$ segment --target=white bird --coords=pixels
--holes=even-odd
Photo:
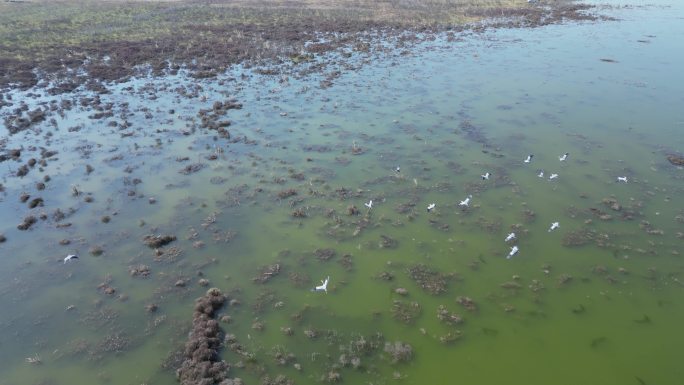
[[[509,259],[516,254],[519,250],[520,249],[516,246],[513,246],[507,257],[507,259]]]
[[[327,287],[329,280],[329,275],[325,280],[321,280],[321,285],[315,287],[312,291],[316,292],[321,291],[325,291],[327,294]]]
[[[569,153],[566,152],[566,153],[561,156],[559,156],[559,159],[561,162],[566,160],[569,154]]]
[[[625,176],[621,176],[623,177],[617,177],[617,181],[620,182],[622,182],[627,183],[628,181],[627,177]]]
[[[548,231],[549,232],[550,232],[558,228],[559,228],[559,222],[553,222],[550,227]]]
[[[470,200],[472,197],[472,195],[468,195],[468,197],[464,200],[459,203],[460,206],[464,206],[468,207],[469,205]]]
[[[427,211],[430,212],[436,207],[436,204],[434,203],[432,203],[427,206]]]
[[[544,171],[542,170],[541,169],[538,175],[536,175],[540,178],[543,178],[544,176]]]
[[[481,175],[482,179],[484,180],[488,180],[491,175],[489,172],[485,172],[487,173]]]
[[[64,263],[65,264],[73,260],[78,259],[78,256],[74,254],[69,254],[63,259]]]
[[[516,235],[513,231],[512,233],[508,234],[506,238],[505,237],[505,242],[508,242],[516,238]]]
[[[554,173],[549,176],[549,180],[552,180],[558,178],[558,174]]]
[[[396,172],[399,173],[401,171],[399,166],[398,165],[395,169]]]
[[[370,199],[369,202],[363,204],[370,210],[371,208],[372,210],[373,203],[372,199],[371,201]]]
[[[524,163],[530,163],[532,159],[534,156],[535,155],[531,154],[524,160]]]

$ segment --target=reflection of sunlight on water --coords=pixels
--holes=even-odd
[[[207,100],[177,97],[172,90],[185,79],[133,80],[102,100],[131,103],[125,112],[115,103],[113,120],[128,120],[130,137],[100,121],[86,118],[92,112],[80,106],[64,113],[50,142],[60,153],[41,172],[33,168],[25,178],[4,178],[6,193],[0,206],[4,235],[0,302],[6,310],[0,317],[0,359],[4,383],[36,383],[52,377],[58,384],[172,382],[174,373],[160,369],[185,342],[194,299],[214,285],[236,301],[220,313],[228,316],[221,325],[231,336],[222,356],[235,366],[230,372],[252,384],[281,373],[301,384],[332,380],[339,374],[348,383],[388,383],[395,377],[435,384],[455,376],[467,383],[550,383],[562,377],[573,383],[628,383],[636,377],[669,384],[682,375],[675,370],[681,285],[679,262],[681,213],[675,198],[682,188],[680,175],[665,161],[662,149],[681,148],[682,138],[653,129],[653,122],[682,121],[669,106],[671,95],[638,89],[614,79],[643,63],[628,50],[612,52],[621,59],[612,69],[591,56],[622,39],[629,22],[491,33],[507,43],[487,48],[476,36],[456,47],[479,54],[467,55],[439,42],[413,57],[377,62],[337,81],[325,91],[291,78],[286,84],[254,75],[236,93],[214,83],[200,83]],[[231,139],[214,138],[215,132],[197,129],[197,112],[228,92],[245,106],[229,113]],[[33,210],[48,216],[25,233],[14,229],[28,211],[16,198],[21,191],[45,198],[45,206]],[[174,234],[178,240],[155,250],[141,242],[145,235]],[[507,262],[504,236],[515,230],[520,252]],[[31,135],[10,137],[7,148],[45,144]],[[411,344],[411,362],[393,362],[399,342]],[[596,36],[595,28],[608,33],[582,49],[570,44],[589,35]],[[330,275],[329,294],[309,291]],[[72,251],[82,256],[77,263],[64,265],[60,259]],[[150,100],[146,85],[170,84]],[[70,193],[72,184],[93,197],[92,203]],[[52,177],[43,193],[32,187],[46,174]],[[129,270],[149,265],[150,277],[132,276]],[[537,178],[538,169],[561,175],[554,181]],[[200,163],[208,166],[186,175],[180,173],[187,165]],[[30,365],[24,359],[38,354],[42,364]],[[52,216],[57,207],[67,214],[60,222]],[[101,257],[88,254],[95,245],[105,250]],[[471,193],[474,197],[467,208],[457,204]],[[629,184],[615,184],[617,175],[628,175]],[[548,225],[557,220],[563,226],[549,234]],[[535,153],[532,165],[521,162],[528,153]],[[453,312],[463,323],[445,322]],[[493,171],[490,181],[479,178],[484,171]],[[557,160],[564,152],[572,154],[565,163]],[[445,294],[429,294],[444,284]],[[373,199],[371,211],[362,205]]]

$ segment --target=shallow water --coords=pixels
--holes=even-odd
[[[391,53],[339,76],[330,88],[318,88],[320,79],[273,78],[237,68],[222,81],[190,81],[182,76],[136,80],[113,86],[101,101],[114,103],[113,117],[96,121],[75,95],[29,97],[15,91],[13,101],[37,102],[74,98],[74,108],[55,118],[57,129],[44,122],[40,133],[26,132],[8,138],[7,148],[24,147],[22,161],[39,156],[40,146],[59,151],[40,171],[36,165],[24,178],[12,177],[20,163],[3,162],[2,232],[0,283],[0,384],[157,384],[174,382],[174,373],[161,367],[170,352],[183,346],[190,325],[193,300],[204,293],[200,278],[241,303],[221,310],[233,320],[221,326],[235,336],[249,354],[243,357],[224,348],[223,358],[236,365],[230,373],[252,384],[282,374],[299,384],[324,382],[330,372],[338,372],[345,383],[527,383],[676,384],[683,375],[677,351],[684,341],[678,327],[684,313],[682,248],[684,175],[664,157],[684,148],[680,43],[684,33],[681,4],[601,8],[620,21],[560,25],[531,30],[507,30],[465,35],[455,43],[440,39],[418,45],[410,55]],[[215,138],[216,132],[198,128],[198,111],[234,97],[244,108],[227,112],[232,140]],[[446,291],[436,296],[421,288],[408,272],[420,264],[441,277]],[[159,256],[141,241],[146,234],[171,234],[179,237]],[[414,353],[408,363],[393,363],[384,343],[409,342]],[[436,317],[440,304],[465,319],[461,325],[447,325]],[[264,284],[254,282],[262,267],[278,263],[281,272]],[[508,261],[504,237],[514,228],[520,252]],[[25,232],[15,228],[28,213],[49,215]],[[20,191],[45,200],[45,206],[30,210],[18,198]],[[413,317],[409,324],[393,318],[393,306],[408,307]],[[130,276],[129,269],[144,263],[151,268],[148,278]],[[456,302],[459,295],[472,298],[478,308],[472,312]],[[308,290],[330,275],[329,294]],[[178,171],[196,162],[205,168],[185,176]],[[177,96],[178,86],[199,90],[194,97]],[[79,262],[64,265],[60,260],[68,253],[80,254]],[[539,170],[560,175],[555,181],[536,177]],[[47,173],[51,178],[43,192],[34,187]],[[601,202],[608,197],[620,203],[619,212]],[[329,261],[316,256],[323,249],[335,250]],[[109,296],[97,287],[105,282],[117,291]],[[107,122],[127,120],[130,128],[110,127]],[[280,199],[277,193],[293,188],[298,194]],[[474,195],[468,209],[457,206],[469,194]],[[58,207],[67,216],[59,222],[51,216]],[[580,246],[568,246],[572,234],[579,234]],[[25,358],[37,355],[43,364],[26,364]],[[348,363],[349,356],[361,358],[358,369]],[[283,364],[275,358],[282,353],[294,355]],[[96,245],[105,251],[97,257],[88,252]],[[152,302],[160,307],[154,314],[144,310]],[[359,215],[347,215],[350,204],[359,208]],[[535,155],[531,165],[521,162],[530,152]],[[561,228],[549,233],[546,229],[557,220]],[[393,293],[395,288],[407,288],[407,297]],[[478,176],[487,171],[494,173],[488,182]],[[628,176],[628,184],[616,183],[617,176]],[[565,151],[571,154],[565,163],[557,161]],[[384,235],[397,243],[382,245]],[[374,200],[370,212],[362,204]],[[292,217],[298,208],[306,217]],[[293,328],[289,337],[281,328]]]

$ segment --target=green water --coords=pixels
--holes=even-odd
[[[175,384],[174,371],[161,368],[166,358],[185,343],[195,299],[214,286],[240,302],[221,311],[233,319],[221,327],[235,336],[248,355],[240,356],[226,348],[221,356],[234,366],[230,373],[252,385],[281,374],[298,384],[322,383],[330,372],[340,373],[343,383],[612,384],[679,384],[683,375],[678,354],[684,341],[679,327],[684,316],[682,247],[684,175],[665,156],[683,148],[682,37],[682,6],[667,4],[603,9],[621,21],[552,26],[533,30],[490,31],[450,43],[440,39],[417,46],[411,56],[391,52],[337,78],[331,88],[319,89],[319,79],[274,78],[236,69],[224,81],[189,81],[181,76],[112,85],[102,101],[115,103],[113,118],[91,121],[92,109],[78,107],[56,116],[57,129],[45,123],[39,136],[29,132],[9,137],[7,148],[25,147],[22,160],[38,156],[40,145],[60,152],[41,171],[34,167],[24,179],[11,176],[21,164],[4,161],[0,230],[8,239],[0,245],[0,384]],[[215,138],[215,133],[198,128],[191,136],[182,134],[198,124],[197,111],[234,96],[244,107],[227,113],[234,142]],[[422,289],[408,271],[420,264],[441,277],[446,291],[436,295]],[[146,234],[171,234],[178,237],[160,257],[141,241]],[[384,345],[395,340],[411,344],[413,354],[409,362],[393,363]],[[30,97],[15,91],[14,100],[34,105],[42,100],[79,99],[76,95]],[[465,319],[461,325],[447,325],[436,317],[440,305]],[[253,282],[262,267],[278,263],[281,272],[266,283]],[[26,232],[15,228],[28,213],[49,215]],[[17,198],[21,192],[45,199],[45,207],[30,210]],[[394,300],[414,315],[409,323],[393,318]],[[148,278],[130,276],[129,269],[143,263],[151,268]],[[178,96],[175,87],[202,87],[194,98]],[[204,163],[204,169],[185,176],[178,171],[190,163]],[[127,137],[105,123],[128,120]],[[330,275],[329,294],[309,291]],[[471,297],[478,309],[470,311],[457,302],[459,296]],[[69,253],[80,254],[79,262],[64,265],[60,260]],[[360,357],[359,367],[344,364],[341,355]],[[569,247],[570,236],[581,232],[583,245]],[[623,206],[618,212],[601,202],[609,197]],[[334,257],[323,261],[315,251],[334,249]],[[43,192],[34,187],[47,173],[51,178]],[[117,291],[109,296],[97,287],[104,281]],[[58,223],[51,216],[58,207],[68,216]],[[277,352],[294,355],[283,365],[275,359]],[[519,239],[507,245],[503,240],[513,228]],[[277,194],[291,187],[298,195],[280,199]],[[506,260],[511,244],[519,245],[520,253]],[[88,252],[96,245],[105,251],[97,257]],[[457,203],[473,194],[467,210]],[[359,215],[347,215],[350,204],[359,208]],[[155,303],[160,309],[150,314],[144,306]],[[602,221],[590,208],[612,216]],[[530,153],[536,154],[531,165],[521,162]],[[479,177],[486,171],[494,173],[488,182]],[[628,184],[616,183],[617,176],[628,176]],[[42,364],[24,362],[38,354]],[[383,235],[396,242],[383,248]],[[565,163],[557,160],[565,151],[571,154]],[[395,288],[406,288],[407,297],[394,293]],[[546,231],[557,220],[561,228]],[[374,200],[370,212],[362,204]],[[72,196],[72,185],[83,193]],[[292,217],[297,208],[305,217]]]

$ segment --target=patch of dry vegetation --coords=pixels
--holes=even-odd
[[[40,74],[67,74],[67,69],[86,68],[90,78],[107,81],[120,80],[135,73],[137,65],[147,64],[153,73],[173,72],[184,66],[203,77],[210,76],[234,63],[243,62],[258,64],[267,61],[290,61],[295,63],[346,45],[353,50],[367,50],[369,46],[359,43],[358,34],[377,34],[458,30],[487,19],[498,25],[535,26],[571,19],[589,17],[580,11],[587,7],[568,0],[550,1],[546,4],[530,4],[525,0],[430,0],[426,1],[406,0],[340,0],[329,2],[320,0],[282,1],[269,0],[209,1],[180,0],[176,1],[103,1],[88,0],[0,2],[0,87],[12,84],[28,87],[38,82]],[[70,80],[78,84],[85,83],[87,79],[72,75]]]

